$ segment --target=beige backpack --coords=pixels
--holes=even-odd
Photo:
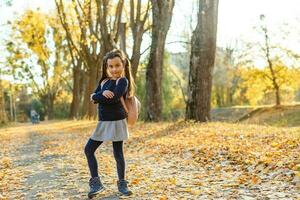
[[[136,96],[130,97],[128,97],[124,99],[122,95],[121,100],[122,104],[124,108],[128,115],[127,122],[130,125],[134,125],[136,122],[138,118],[140,111],[141,107],[141,103],[140,102]],[[102,88],[104,84],[108,79],[104,79],[101,84],[101,88]],[[116,84],[117,84],[120,78],[118,80],[117,78]]]

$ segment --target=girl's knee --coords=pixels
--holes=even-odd
[[[94,154],[94,153],[91,149],[91,147],[90,149],[88,145],[86,145],[84,149],[84,152],[86,156],[90,156]]]

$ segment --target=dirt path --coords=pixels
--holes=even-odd
[[[137,135],[132,135],[131,140],[125,142],[126,172],[130,185],[129,186],[134,193],[129,199],[250,199],[300,199],[299,187],[286,180],[292,180],[294,175],[292,171],[284,168],[272,170],[264,166],[246,166],[229,158],[226,151],[219,151],[217,155],[211,156],[204,152],[200,151],[199,147],[179,149],[171,143],[171,138],[175,138],[177,134],[184,130],[184,126],[160,125],[160,129],[154,130],[155,125],[151,125]],[[89,173],[83,149],[93,127],[71,130],[62,130],[62,132],[29,131],[24,140],[16,145],[15,151],[5,154],[11,161],[9,173],[4,180],[8,182],[8,191],[2,195],[2,199],[87,199]],[[104,193],[95,199],[115,200],[125,198],[117,196],[117,182],[116,164],[112,152],[112,146],[110,141],[102,144],[96,154],[98,161],[100,176],[106,188]],[[206,164],[201,163],[205,159]],[[255,176],[250,175],[255,172]]]
[[[70,155],[45,153],[45,150],[54,145],[48,143],[64,137],[63,133],[60,133],[48,135],[36,133],[33,132],[28,134],[27,142],[23,144],[10,155],[13,159],[12,165],[17,168],[16,173],[21,172],[24,176],[20,187],[12,187],[16,189],[9,191],[8,199],[44,199],[87,199],[88,181],[87,173],[80,172],[72,162]],[[102,199],[112,200],[120,198],[112,192],[112,193],[102,197]]]

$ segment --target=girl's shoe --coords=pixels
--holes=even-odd
[[[91,198],[98,194],[99,193],[104,190],[104,187],[102,183],[101,182],[99,177],[93,177],[95,178],[90,178],[89,182],[90,190],[88,194],[88,197]]]
[[[123,195],[128,196],[132,194],[132,191],[129,190],[127,186],[128,181],[124,180],[121,180],[117,181],[117,183],[119,192]]]

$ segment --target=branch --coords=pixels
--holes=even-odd
[[[112,34],[111,34],[114,38],[114,42],[117,42],[119,34],[119,29],[121,21],[122,10],[123,8],[124,0],[119,0],[116,11],[115,15],[116,17],[114,23],[113,29],[112,30]]]
[[[79,51],[74,42],[70,33],[69,28],[69,27],[66,21],[63,20],[66,20],[66,16],[63,10],[63,5],[62,0],[60,0],[60,5],[58,4],[57,0],[55,0],[55,1],[57,8],[60,20],[63,27],[66,33],[67,38],[67,42],[68,41],[70,42],[70,46],[72,45],[79,56],[83,58],[84,61],[84,55],[82,55],[81,51]],[[61,5],[62,9],[61,11],[60,6]]]

